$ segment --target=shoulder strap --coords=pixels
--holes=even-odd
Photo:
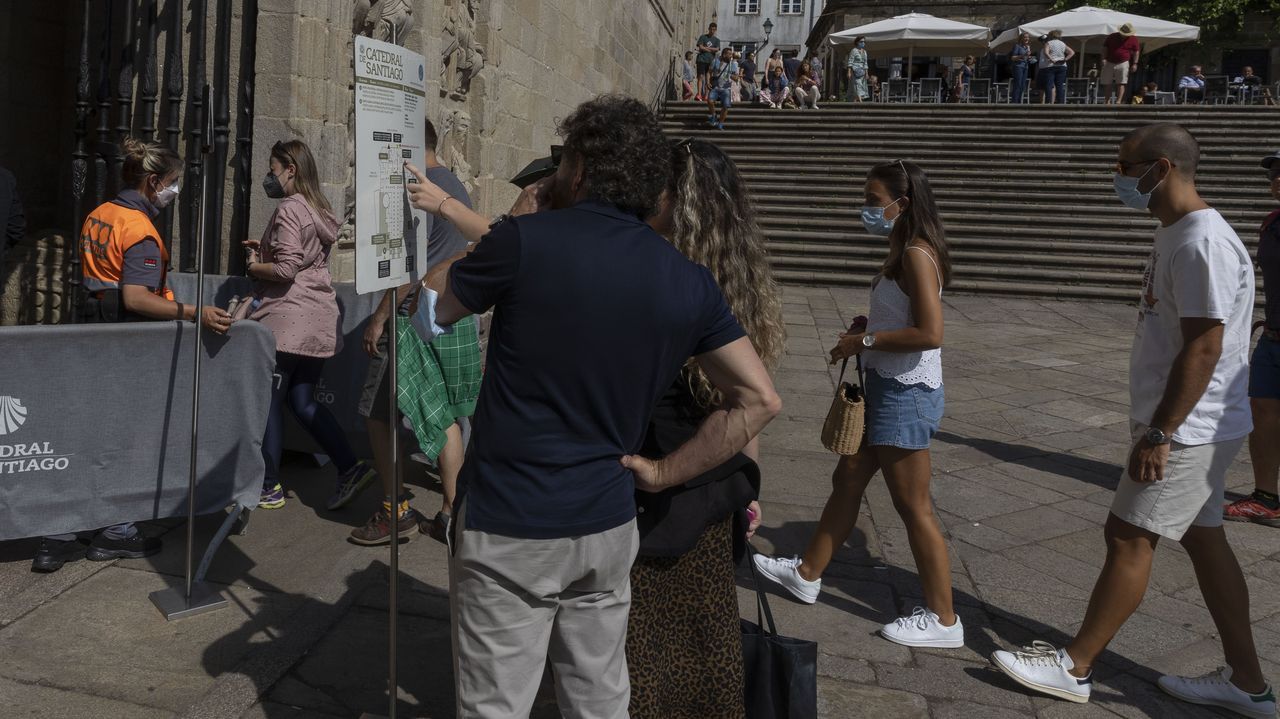
[[[748,551],[747,563],[751,570],[753,582],[757,597],[758,625],[763,633],[777,635],[776,625],[768,602],[767,595],[763,589],[753,557],[756,552],[753,546],[748,541],[747,545]]]
[[[928,259],[934,266],[939,285],[939,295],[941,296],[943,283],[939,265],[930,252],[921,247],[915,246],[909,246],[907,250],[916,250],[925,254]]]

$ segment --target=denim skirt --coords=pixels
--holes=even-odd
[[[934,389],[921,385],[906,385],[896,380],[882,377],[872,369],[865,377],[867,443],[874,446],[889,446],[912,450],[928,449],[932,436],[937,432],[944,411],[944,392],[942,387]]]

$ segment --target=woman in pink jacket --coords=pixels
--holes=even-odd
[[[347,485],[365,486],[376,474],[369,464],[357,460],[340,426],[326,408],[315,400],[315,389],[326,359],[341,350],[341,318],[328,267],[328,257],[337,237],[339,224],[321,190],[314,157],[305,142],[294,140],[276,143],[271,152],[270,169],[262,184],[268,197],[282,200],[272,216],[261,240],[244,242],[248,250],[247,274],[255,279],[253,319],[272,329],[277,342],[276,369],[273,379],[272,402],[262,449],[266,465],[260,508],[279,509],[286,502],[278,479],[283,440],[283,413],[286,400],[298,420],[333,461],[339,473],[337,494]]]

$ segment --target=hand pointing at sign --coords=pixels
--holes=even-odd
[[[407,184],[408,197],[412,206],[416,209],[428,212],[437,216],[441,216],[443,204],[454,198],[440,187],[429,180],[421,170],[409,163],[405,163],[405,167],[415,178],[417,182]]]

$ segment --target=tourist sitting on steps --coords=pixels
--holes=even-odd
[[[770,75],[760,93],[761,100],[772,108],[780,108],[788,105],[794,106],[790,92],[790,85],[781,67],[776,66],[770,71]]]
[[[1272,527],[1280,527],[1280,500],[1276,481],[1280,473],[1280,444],[1274,440],[1280,436],[1280,209],[1272,212],[1262,223],[1256,261],[1264,278],[1265,314],[1262,332],[1250,361],[1249,394],[1254,427],[1248,444],[1255,484],[1251,495],[1226,506],[1223,517],[1230,521],[1253,522]],[[1273,197],[1280,202],[1280,150],[1261,160]]]
[[[815,110],[819,109],[818,102],[820,98],[820,85],[808,62],[804,61],[797,71],[795,82],[792,87],[793,98],[800,108],[811,107]]]

